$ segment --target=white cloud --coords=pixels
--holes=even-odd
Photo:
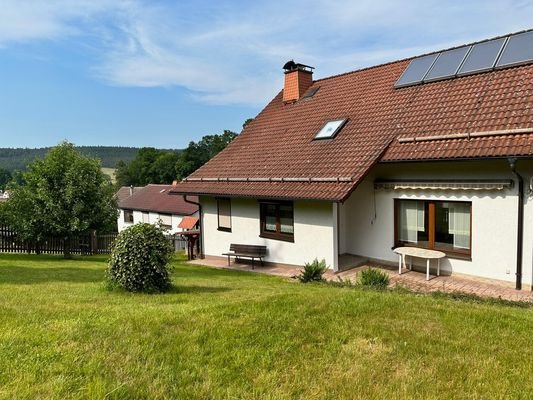
[[[281,65],[290,58],[317,67],[316,76],[321,77],[418,54],[428,51],[530,27],[529,15],[533,15],[533,2],[504,0],[463,2],[459,1],[415,0],[408,2],[366,0],[355,2],[351,0],[308,0],[303,8],[301,3],[276,1],[224,3],[172,2],[163,3],[138,0],[53,0],[25,2],[18,0],[0,0],[0,46],[33,40],[68,38],[74,35],[77,40],[97,41],[98,56],[93,65],[93,73],[99,79],[114,85],[146,87],[182,87],[188,89],[197,101],[219,104],[263,104],[281,88],[282,80]]]

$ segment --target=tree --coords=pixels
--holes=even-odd
[[[176,179],[176,164],[179,158],[177,152],[156,149],[151,147],[146,147],[140,149],[135,158],[128,164],[120,161],[117,165],[116,177],[118,186],[143,186],[150,183],[164,183],[169,184]]]
[[[64,257],[70,258],[70,239],[74,236],[87,233],[93,230],[107,230],[116,223],[117,207],[113,186],[109,177],[102,172],[100,162],[96,159],[81,155],[71,143],[64,142],[49,151],[44,159],[34,161],[22,175],[22,182],[12,182],[9,186],[10,198],[3,208],[4,216],[8,223],[23,239],[39,241],[49,235],[64,239]]]
[[[3,168],[0,168],[0,190],[4,190],[7,184],[12,178],[12,177],[11,173],[7,170]]]
[[[208,161],[226,147],[238,134],[229,130],[225,130],[223,134],[217,135],[206,135],[198,142],[190,142],[188,147],[180,153],[179,160],[176,167],[176,171],[178,179],[182,179],[189,175]]]

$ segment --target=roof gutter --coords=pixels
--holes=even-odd
[[[522,176],[516,171],[516,164],[517,160],[513,158],[509,158],[509,163],[511,171],[515,176],[517,180],[518,184],[518,213],[517,235],[516,278],[516,289],[521,291],[522,287],[522,264],[523,242],[523,210],[524,184]]]
[[[203,212],[201,204],[197,202],[187,199],[187,195],[183,195],[183,198],[186,203],[192,204],[198,206],[199,215],[200,231],[200,258],[203,259],[205,258],[204,249],[204,242],[203,235],[204,237],[203,216]]]

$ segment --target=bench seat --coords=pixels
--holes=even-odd
[[[255,245],[237,244],[231,243],[229,252],[222,254],[228,257],[228,267],[230,264],[230,260],[232,256],[236,260],[240,258],[248,258],[252,260],[252,269],[254,269],[255,259],[259,259],[264,266],[263,257],[266,255],[267,247],[262,245]]]

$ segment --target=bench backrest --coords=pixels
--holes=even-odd
[[[230,243],[230,251],[232,251],[236,253],[253,254],[255,255],[262,256],[266,255],[267,249],[267,247],[262,245],[256,245],[236,244],[232,243],[231,245]]]

